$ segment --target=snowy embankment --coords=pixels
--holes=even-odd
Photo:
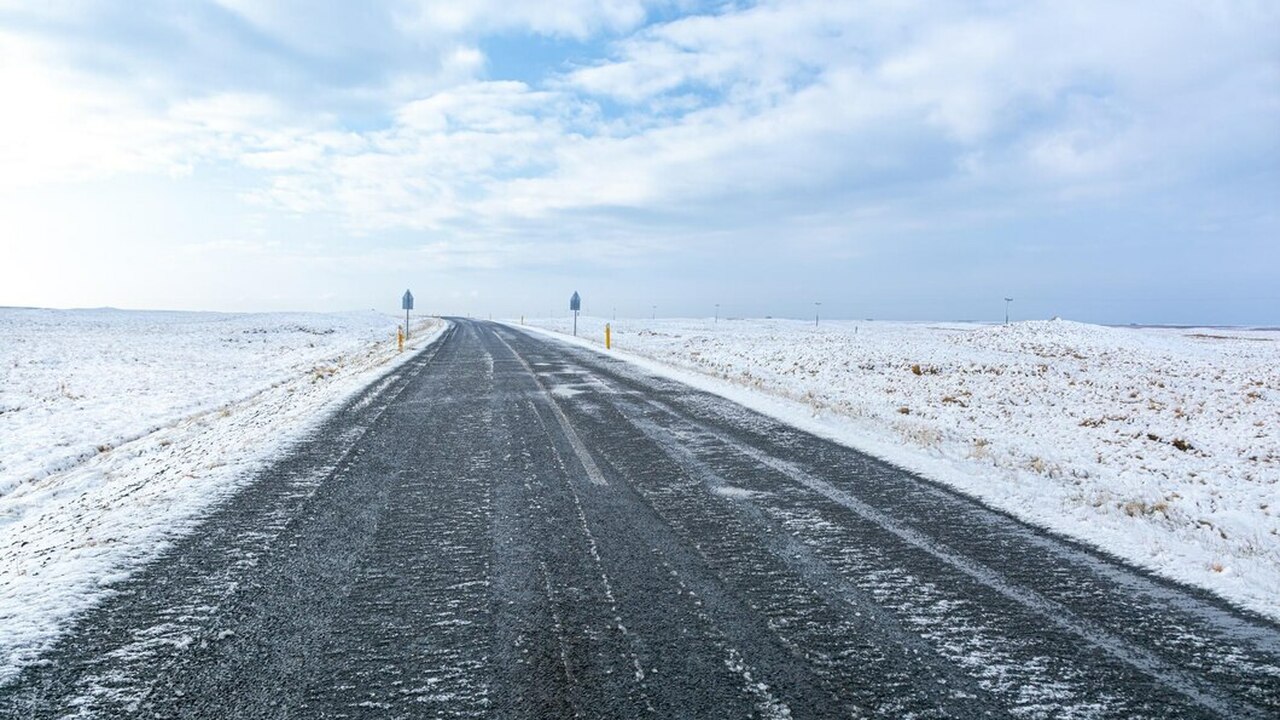
[[[235,490],[269,459],[317,425],[330,410],[411,353],[398,354],[395,346],[396,318],[376,312],[337,314],[234,314],[84,310],[0,309],[0,685],[47,646],[74,616],[109,592],[109,585],[153,557],[226,494]],[[410,347],[421,347],[437,337],[444,323],[427,319],[420,322]]]
[[[1034,523],[1084,541],[1170,578],[1204,587],[1240,605],[1280,620],[1280,332],[1103,327],[1063,321],[1025,322],[1005,326],[864,322],[809,323],[774,320],[627,320],[613,323],[614,352],[657,369],[675,368],[675,376],[947,484]],[[604,319],[582,318],[578,334],[591,344],[602,345]],[[529,324],[567,334],[572,319],[532,320]]]

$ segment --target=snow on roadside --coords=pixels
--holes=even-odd
[[[1094,545],[1166,577],[1204,587],[1240,605],[1280,620],[1280,332],[1206,329],[1112,328],[1058,320],[997,326],[949,323],[824,322],[822,326],[786,320],[628,320],[612,323],[615,353],[950,485],[1027,520]],[[593,347],[602,344],[604,319],[581,318],[578,333]],[[564,336],[571,329],[571,319],[526,321]]]
[[[0,573],[0,686],[53,642],[72,617],[102,598],[111,584],[154,557],[220,499],[237,488],[272,457],[312,429],[339,403],[412,354],[395,351],[396,318],[378,313],[314,314],[299,313],[231,314],[102,310],[68,311],[0,308]],[[425,347],[445,328],[441,320],[426,320],[416,329],[411,348]]]

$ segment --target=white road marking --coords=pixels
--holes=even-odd
[[[494,333],[495,337],[506,347],[532,377],[548,400],[551,409],[591,482],[600,486],[605,486],[609,484],[589,451],[550,391],[543,384],[531,366],[498,333]]]

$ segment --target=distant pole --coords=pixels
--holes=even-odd
[[[819,326],[819,319],[821,302],[815,302],[815,327]]]
[[[1013,298],[1007,297],[1004,298],[1006,305],[1005,321],[1005,325],[1009,325],[1009,312],[1010,304],[1013,300]]]
[[[616,306],[612,308],[612,321],[616,322]]]
[[[651,320],[656,320],[656,304],[651,306],[652,310]]]
[[[715,316],[713,324],[718,324],[718,313],[720,305],[721,304],[717,303],[715,305]]]

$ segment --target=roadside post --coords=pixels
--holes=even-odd
[[[414,299],[412,293],[407,289],[402,297],[402,308],[406,314],[406,319],[404,327],[404,335],[407,339],[409,335],[409,314],[414,306]]]
[[[611,349],[611,324],[606,322],[605,329],[605,345],[607,350]]]
[[[578,316],[581,308],[581,298],[578,292],[575,291],[570,300],[570,309],[574,315],[574,326],[573,333],[576,338],[577,335]]]
[[[405,333],[403,327],[399,327],[397,332],[397,336],[398,348],[399,352],[403,352],[404,348]]]

